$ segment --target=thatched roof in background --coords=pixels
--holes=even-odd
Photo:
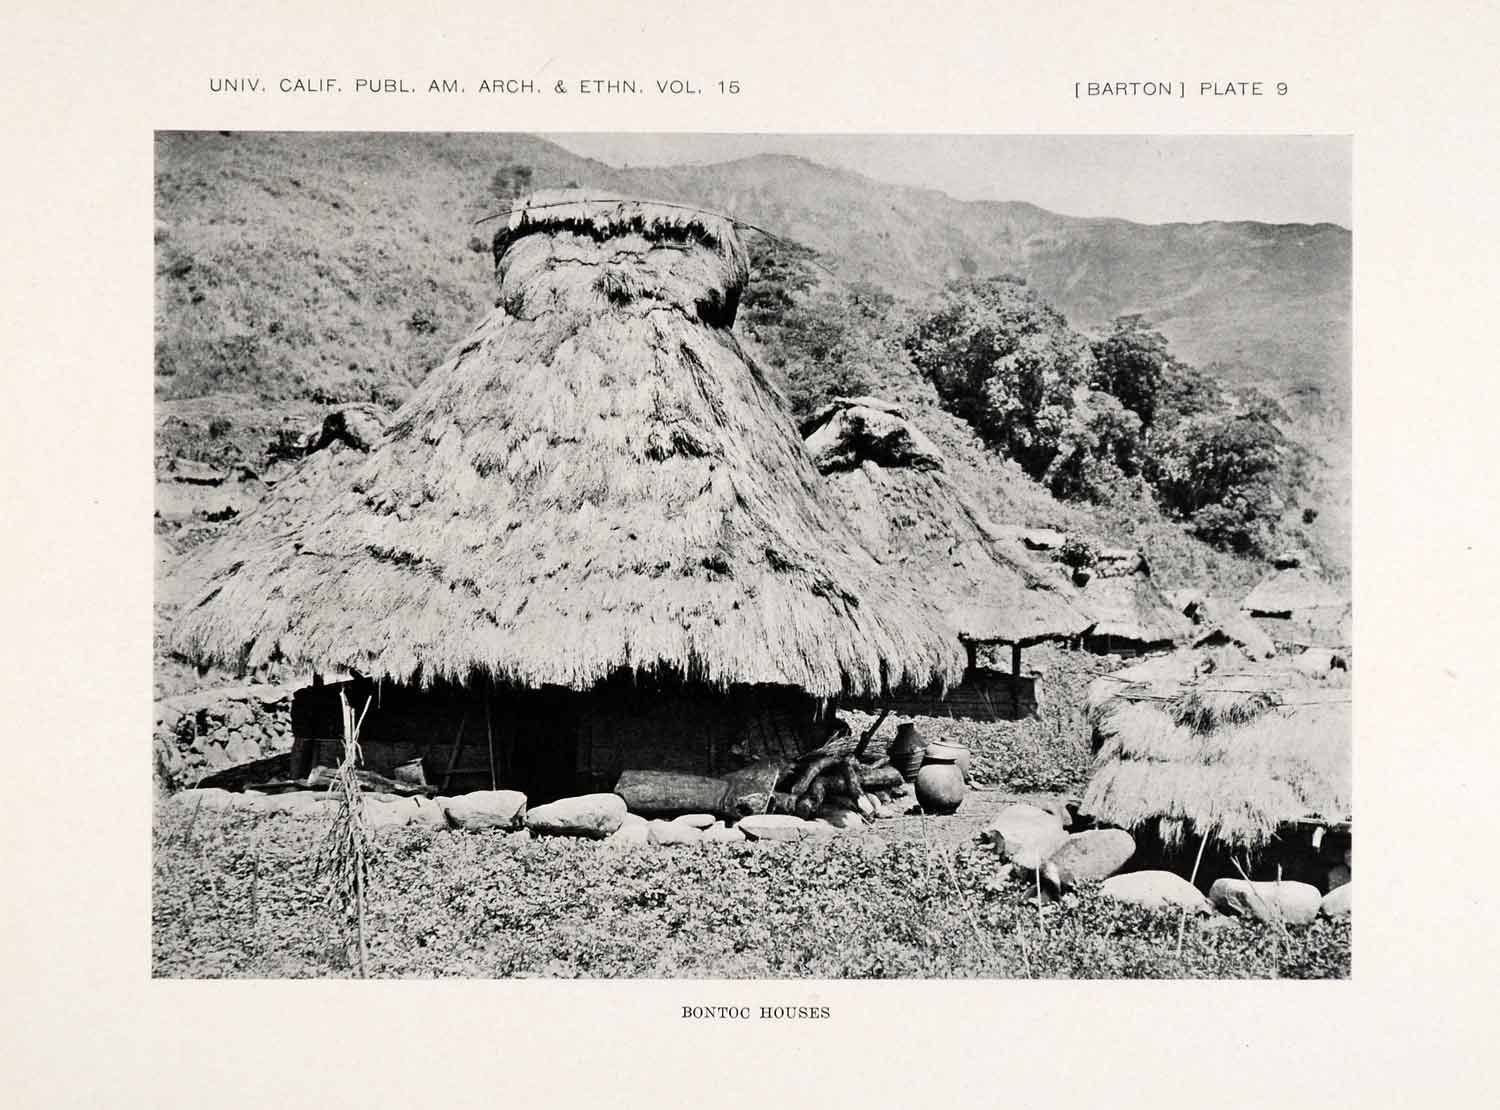
[[[909,421],[901,406],[873,397],[840,398],[826,404],[801,422],[800,429],[809,452],[820,472],[826,474],[853,469],[868,461],[882,466],[926,470],[944,469],[945,461],[937,446]]]
[[[1216,599],[1199,597],[1194,601],[1191,619],[1193,626],[1188,641],[1191,647],[1213,647],[1232,644],[1253,660],[1269,659],[1276,654],[1276,647],[1271,638],[1247,615]]]
[[[1130,828],[1158,820],[1169,839],[1189,825],[1194,836],[1210,836],[1224,845],[1256,847],[1285,823],[1310,818],[1339,822],[1351,817],[1352,763],[1351,705],[1343,671],[1317,676],[1302,673],[1284,659],[1250,664],[1232,648],[1212,653],[1183,650],[1095,680],[1088,693],[1090,716],[1101,745],[1081,808],[1099,819]]]
[[[786,684],[824,697],[957,680],[964,664],[957,638],[911,591],[887,580],[821,496],[821,483],[782,400],[728,331],[748,273],[745,253],[728,221],[699,211],[570,193],[539,194],[518,204],[497,240],[500,305],[422,384],[353,473],[331,490],[276,489],[261,512],[288,519],[287,528],[248,526],[225,540],[231,556],[177,626],[178,647],[202,660],[248,666],[277,657],[403,681],[463,680],[479,672],[530,686],[553,684],[583,689],[620,670],[663,671],[714,684]]]
[[[858,398],[828,406],[803,426],[809,447],[824,473],[829,494],[846,520],[893,580],[908,583],[967,640],[1024,643],[1079,635],[1093,620],[1070,600],[1068,594],[1036,570],[1020,550],[1013,550],[947,473],[942,456],[926,437],[892,406]]]
[[[1348,605],[1348,600],[1320,576],[1315,569],[1305,565],[1295,565],[1274,571],[1254,587],[1240,604],[1240,608],[1255,616],[1275,616],[1294,615],[1300,612],[1324,609],[1340,610]]]
[[[1138,552],[1102,552],[1099,562],[1081,589],[1080,602],[1095,620],[1091,637],[1147,644],[1182,641],[1191,634],[1192,624],[1157,588],[1144,559]]]

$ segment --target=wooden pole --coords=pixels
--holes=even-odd
[[[456,734],[453,748],[445,771],[441,788],[446,791],[448,787],[459,759],[462,748],[462,739],[467,717],[466,711],[462,716]]]
[[[1019,708],[1019,685],[1021,658],[1021,647],[1019,642],[1012,642],[1011,670],[1012,680],[1011,686],[1013,718],[1018,719],[1020,715]]]
[[[488,757],[491,785],[492,791],[497,789],[496,767],[491,716],[490,693],[487,688],[484,697],[485,719],[488,750]]]

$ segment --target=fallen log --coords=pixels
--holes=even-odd
[[[857,767],[856,771],[859,783],[867,793],[873,790],[880,790],[898,787],[902,784],[904,780],[899,770],[888,764],[880,767],[872,768]]]
[[[614,792],[624,799],[630,811],[644,815],[661,815],[695,813],[711,813],[717,815],[728,815],[728,785],[723,779],[683,773],[636,769],[622,771]]]
[[[817,778],[827,769],[841,762],[844,757],[837,754],[820,754],[807,761],[792,782],[786,788],[787,792],[797,797],[804,796]]]

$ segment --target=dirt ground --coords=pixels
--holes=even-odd
[[[1010,791],[972,787],[955,814],[944,816],[930,816],[912,815],[877,821],[857,835],[898,843],[927,841],[950,849],[966,843],[972,843],[1002,808],[1012,803],[1027,803],[1046,808],[1073,800],[1063,794],[1021,794]]]

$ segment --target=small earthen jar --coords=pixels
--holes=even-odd
[[[960,746],[933,742],[927,746],[924,761],[915,779],[915,790],[918,802],[928,812],[945,815],[955,812],[961,804],[966,794],[965,776],[957,760],[968,751]]]
[[[925,755],[926,745],[918,733],[914,722],[904,722],[898,726],[896,736],[891,745],[888,753],[891,764],[899,771],[906,782],[913,782],[917,776]]]

